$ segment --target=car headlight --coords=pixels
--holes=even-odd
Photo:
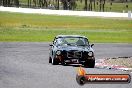
[[[61,54],[61,51],[57,50],[59,51],[56,51],[56,54],[59,55]]]
[[[88,52],[88,56],[93,56],[93,52],[89,51],[91,52]]]

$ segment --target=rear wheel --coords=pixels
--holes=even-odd
[[[95,60],[88,60],[84,62],[84,66],[88,68],[94,68],[95,64]]]

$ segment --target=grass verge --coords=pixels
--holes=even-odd
[[[99,18],[83,17],[65,16],[57,16],[33,14],[24,14],[16,13],[0,12],[0,41],[8,42],[17,41],[24,41],[37,42],[52,41],[55,36],[61,34],[70,34],[83,35],[87,37],[88,37],[91,42],[103,42],[110,43],[108,42],[117,43],[132,43],[132,24],[131,26],[132,20],[123,19],[115,19]]]
[[[10,42],[15,41],[27,41],[34,42],[38,41],[36,42],[40,42],[47,41],[45,42],[52,41],[55,36],[61,34],[79,35],[83,35],[87,37],[88,37],[91,42],[101,42],[106,43],[110,42],[115,43],[132,43],[132,37],[131,32],[117,31],[99,31],[93,30],[95,31],[89,30],[72,30],[66,29],[68,30],[64,29],[60,30],[50,29],[46,30],[48,29],[43,30],[27,29],[29,28],[23,29],[15,29],[8,28],[4,29],[0,29],[0,41],[6,41]]]

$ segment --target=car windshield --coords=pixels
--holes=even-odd
[[[56,43],[56,45],[68,45],[73,46],[71,45],[75,46],[73,45],[81,46],[85,46],[89,45],[88,40],[86,38],[74,37],[67,37],[69,38],[65,37],[67,38],[57,38]]]

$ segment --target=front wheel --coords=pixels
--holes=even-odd
[[[49,63],[52,63],[52,60],[50,56],[49,59]]]
[[[94,68],[95,64],[95,60],[88,60],[84,62],[84,67],[93,68]]]
[[[52,59],[52,65],[58,65],[59,64],[57,60],[56,59]]]

